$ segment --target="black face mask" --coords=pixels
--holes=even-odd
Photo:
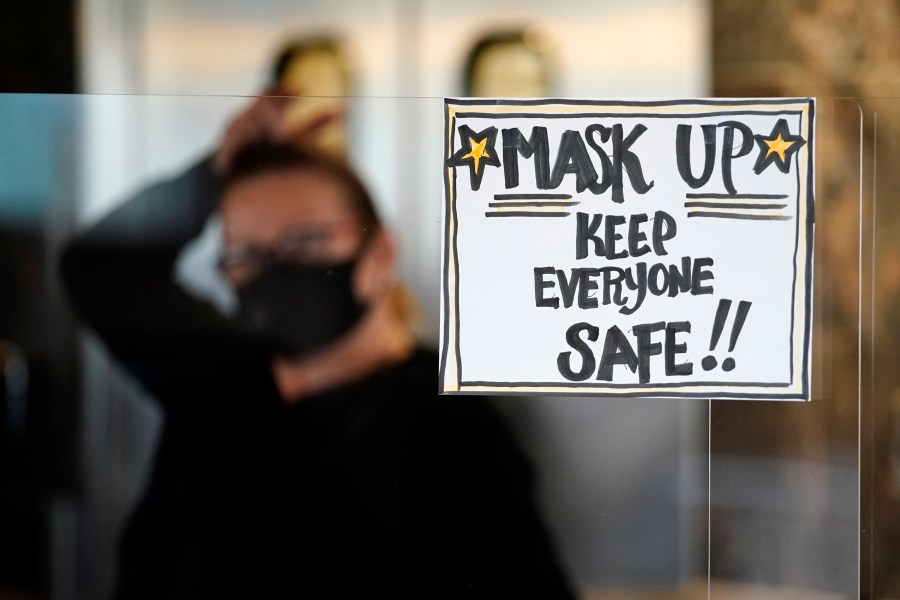
[[[287,356],[299,356],[322,347],[347,332],[358,322],[365,311],[365,307],[357,301],[353,292],[352,276],[357,262],[351,261],[333,266],[315,266],[283,262],[272,264],[256,277],[242,286],[237,291],[239,306],[236,320],[240,326],[271,344],[274,352]]]

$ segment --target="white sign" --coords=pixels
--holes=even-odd
[[[441,389],[445,393],[490,393],[786,399],[809,399],[812,271],[814,99],[783,99],[634,101],[446,99],[445,134]]]

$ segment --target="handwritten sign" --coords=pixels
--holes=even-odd
[[[446,99],[445,128],[441,391],[445,393],[587,394],[594,395],[780,399],[809,399],[813,218],[814,99],[780,99],[636,101]]]

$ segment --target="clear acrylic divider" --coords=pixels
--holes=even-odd
[[[900,597],[900,397],[895,363],[900,285],[900,237],[892,231],[900,216],[894,201],[900,180],[893,166],[900,115],[896,99],[817,99],[816,192],[811,402],[589,397],[492,397],[534,464],[541,512],[572,585],[585,598],[835,599]],[[47,590],[76,589],[75,598],[107,596],[114,580],[117,544],[128,516],[145,487],[164,416],[107,353],[96,337],[76,324],[57,278],[59,252],[71,237],[140,189],[177,175],[211,155],[230,121],[253,101],[249,97],[0,95],[0,244],[6,251],[0,262],[10,300],[0,320],[6,331],[7,389],[15,389],[16,364],[27,366],[27,394],[6,393],[4,443],[9,466],[3,476],[33,503],[5,502],[3,518],[23,516],[46,524],[46,536],[37,551]],[[400,242],[400,274],[419,300],[421,343],[436,348],[438,342],[442,225],[443,98],[352,97],[337,99],[347,107],[346,134],[349,160],[371,190],[382,214]],[[177,276],[192,293],[225,306],[231,293],[213,273],[217,249],[214,229],[179,261]]]

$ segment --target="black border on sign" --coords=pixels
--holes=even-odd
[[[693,99],[650,101],[579,100],[567,99],[497,100],[444,98],[445,154],[443,163],[445,212],[443,267],[442,272],[443,323],[439,387],[440,392],[461,395],[576,395],[583,396],[806,400],[810,399],[809,367],[811,334],[813,246],[815,217],[814,188],[814,142],[815,104],[812,98],[757,99]],[[800,106],[806,103],[807,144],[806,195],[804,200],[797,193],[796,208],[799,217],[801,202],[806,202],[805,226],[806,230],[805,257],[800,257],[800,218],[796,219],[791,302],[789,354],[790,381],[785,383],[735,382],[693,382],[658,384],[622,384],[585,382],[531,382],[463,381],[460,353],[458,227],[456,208],[456,169],[452,167],[452,178],[447,172],[447,157],[453,154],[455,122],[457,118],[488,118],[495,119],[518,118],[695,118],[709,115],[724,116],[749,115],[776,116],[798,116],[802,132],[804,122],[803,109],[663,113],[615,112],[553,113],[515,112],[499,113],[493,112],[459,111],[451,117],[451,106],[543,106],[552,105],[602,107],[607,106],[659,107],[687,105],[708,106],[766,106],[790,104]],[[805,290],[801,392],[785,393],[776,390],[796,386],[794,345],[796,322],[796,297],[799,260],[804,260],[805,269],[803,285]],[[450,348],[450,292],[448,284],[451,266],[451,253],[453,257],[455,323],[453,352],[456,360],[455,382],[458,389],[447,390],[445,386],[448,355]],[[735,392],[726,390],[735,387],[771,388],[772,392]],[[708,391],[678,392],[677,388],[707,388],[715,388]],[[797,188],[799,193],[801,176],[798,161]]]

